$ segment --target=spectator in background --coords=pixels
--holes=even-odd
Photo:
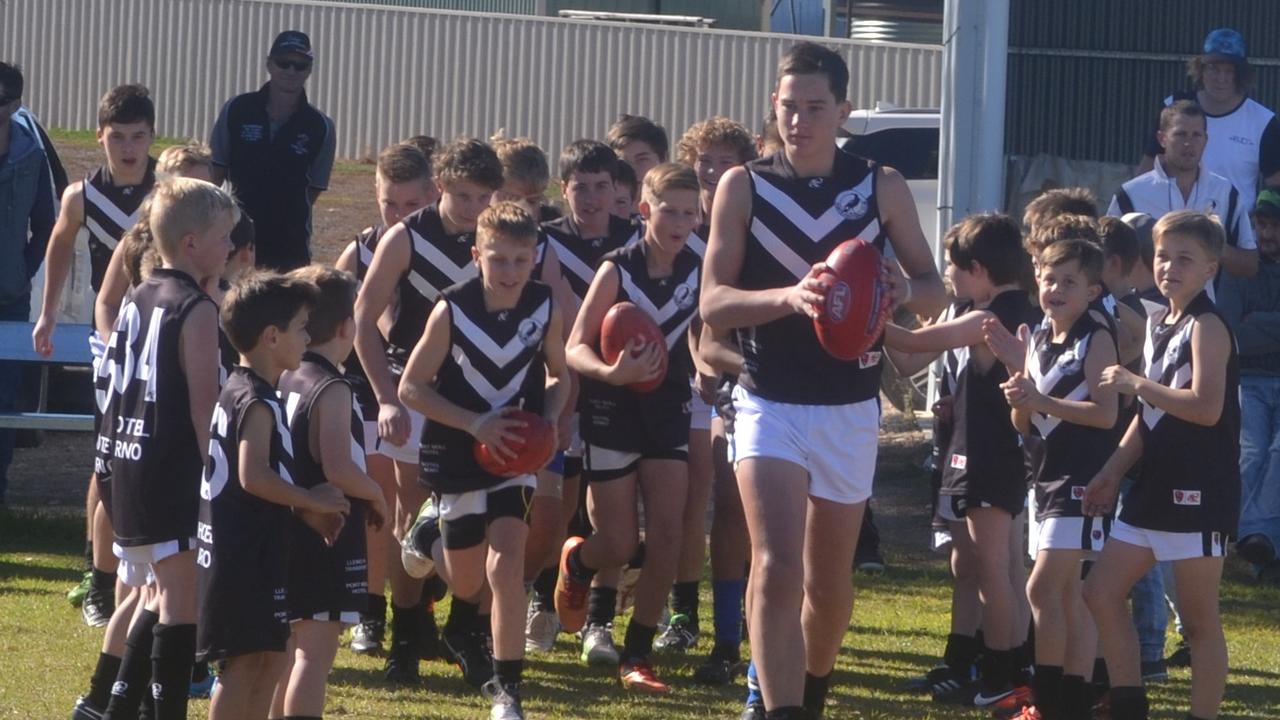
[[[1249,279],[1224,277],[1218,291],[1218,305],[1234,332],[1239,348],[1241,411],[1241,454],[1242,500],[1237,551],[1242,558],[1253,564],[1258,574],[1279,577],[1275,550],[1280,543],[1280,193],[1266,188],[1260,193],[1253,213],[1261,259],[1258,275]]]
[[[1254,69],[1247,61],[1245,38],[1233,28],[1217,28],[1206,36],[1202,54],[1191,58],[1187,64],[1187,74],[1194,88],[1189,91],[1176,92],[1165,98],[1164,104],[1168,106],[1180,100],[1194,100],[1203,108],[1207,119],[1208,141],[1203,160],[1205,169],[1227,178],[1239,190],[1245,208],[1253,208],[1260,173],[1265,186],[1280,187],[1280,123],[1276,120],[1274,112],[1248,96],[1253,83]],[[1155,157],[1165,152],[1154,133],[1139,167],[1139,174],[1153,170]]]
[[[237,197],[255,224],[257,240],[257,265],[283,271],[309,264],[312,205],[328,185],[334,158],[336,141],[333,120],[309,104],[304,87],[313,67],[314,55],[308,35],[290,29],[277,35],[265,63],[270,80],[257,91],[240,95],[225,103],[214,127],[211,142],[215,183],[229,179]]]
[[[1157,138],[1165,152],[1155,160],[1153,169],[1123,184],[1111,202],[1107,215],[1119,217],[1130,212],[1146,213],[1156,220],[1174,210],[1192,210],[1217,216],[1225,229],[1227,242],[1223,249],[1221,267],[1232,275],[1250,277],[1257,271],[1257,252],[1253,229],[1244,196],[1229,180],[1205,166],[1207,120],[1203,109],[1192,100],[1178,100],[1162,110]]]
[[[20,106],[24,88],[24,78],[18,66],[0,62],[0,206],[4,211],[0,216],[0,321],[29,321],[31,280],[40,266],[55,219],[55,200],[50,168],[40,135],[25,123],[12,121]],[[0,411],[16,410],[21,381],[21,364],[0,360]],[[15,430],[0,428],[0,505],[4,504],[8,481],[7,472],[13,457]]]

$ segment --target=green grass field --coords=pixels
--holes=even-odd
[[[982,717],[977,711],[934,706],[926,697],[903,691],[903,680],[928,668],[940,652],[947,629],[948,612],[945,568],[940,559],[922,553],[921,489],[904,461],[894,463],[888,450],[877,485],[879,518],[892,567],[885,575],[859,578],[859,598],[839,661],[828,718],[945,718]],[[84,692],[103,632],[85,627],[63,595],[79,578],[80,521],[28,511],[0,514],[0,718],[65,718],[77,695]],[[553,655],[533,657],[526,673],[526,709],[533,718],[697,719],[738,717],[741,689],[702,687],[692,683],[692,670],[710,643],[705,637],[697,655],[659,658],[660,671],[677,689],[666,698],[634,697],[623,692],[607,670],[579,665],[568,637],[563,636]],[[1280,589],[1253,585],[1233,561],[1222,594],[1233,669],[1221,718],[1280,718]],[[454,668],[439,662],[424,663],[424,686],[413,690],[391,689],[381,678],[381,659],[359,657],[343,649],[332,674],[328,718],[486,718],[486,703],[462,682]],[[1169,683],[1153,686],[1153,717],[1168,720],[1184,717],[1190,674],[1175,669]],[[205,701],[192,702],[191,717],[204,717]],[[703,597],[704,627],[709,631],[710,596]]]

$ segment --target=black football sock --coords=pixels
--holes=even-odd
[[[804,707],[791,706],[768,710],[765,714],[766,720],[811,720],[811,715]]]
[[[671,607],[673,614],[682,614],[688,617],[696,627],[698,623],[699,603],[699,582],[693,581],[691,582],[678,582],[673,585]]]
[[[633,618],[628,625],[624,641],[624,645],[621,655],[621,663],[625,663],[647,659],[652,649],[653,642],[656,635],[656,627],[644,625]]]
[[[1096,696],[1093,685],[1086,681],[1084,677],[1076,675],[1063,675],[1063,719],[1068,720],[1092,720]]]
[[[558,567],[551,567],[541,571],[533,583],[533,605],[537,610],[547,612],[554,612],[554,599],[555,587],[558,575]]]
[[[808,711],[813,718],[820,718],[823,714],[830,685],[831,672],[824,676],[817,676],[806,672],[805,679],[803,701],[804,708]]]
[[[1110,691],[1111,717],[1126,720],[1148,720],[1149,705],[1144,687],[1120,686],[1113,686]]]
[[[91,571],[94,569],[93,558],[93,547],[94,547],[92,539],[87,539],[85,543],[84,553],[85,569]]]
[[[115,583],[117,577],[116,573],[103,571],[93,568],[91,578],[91,587],[98,592],[114,594]]]
[[[393,649],[399,646],[414,646],[418,641],[419,629],[422,616],[421,611],[417,606],[411,607],[398,607],[393,601],[391,608],[391,645]]]
[[[1096,691],[1103,692],[1110,688],[1110,681],[1108,668],[1104,658],[1096,658],[1094,665],[1092,679],[1092,683]]]
[[[493,664],[494,674],[500,684],[506,689],[517,688],[522,681],[522,675],[524,662],[522,659],[510,660],[502,660],[494,659]]]
[[[948,637],[943,656],[943,663],[953,670],[967,674],[971,672],[973,665],[981,651],[981,646],[975,637],[952,633]]]
[[[367,605],[365,610],[361,615],[363,621],[385,622],[386,618],[387,602],[385,596],[381,594],[371,593],[367,593]]]
[[[1059,666],[1035,665],[1035,671],[1031,681],[1032,692],[1034,703],[1044,720],[1060,720],[1064,717],[1063,713],[1064,705],[1064,685],[1063,668]]]
[[[982,689],[986,695],[1006,691],[1011,683],[1013,663],[1013,650],[994,650],[986,647],[979,661],[980,680]]]
[[[136,720],[139,715],[139,707],[148,689],[148,680],[152,674],[151,652],[154,640],[153,633],[159,618],[158,614],[144,610],[135,620],[128,633],[119,671],[110,690],[111,695],[103,715],[104,720]]]
[[[171,625],[157,624],[154,629],[154,639],[152,649],[152,696],[155,702],[155,720],[185,720],[187,716],[190,676],[196,650],[196,624]]]
[[[595,625],[602,626],[612,623],[616,608],[617,592],[615,588],[592,586],[589,591],[586,621],[586,625]]]
[[[471,632],[482,626],[479,617],[479,604],[463,600],[455,595],[451,601],[449,616],[444,627],[446,633]]]
[[[105,709],[110,699],[111,690],[121,667],[122,658],[105,653],[100,653],[95,669],[90,681],[90,689],[86,696],[87,702],[97,710]]]

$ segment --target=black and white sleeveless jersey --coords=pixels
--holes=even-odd
[[[1217,532],[1229,537],[1236,534],[1240,506],[1239,441],[1240,422],[1238,360],[1233,338],[1227,366],[1222,412],[1216,424],[1208,427],[1182,420],[1144,401],[1139,401],[1143,450],[1137,481],[1123,502],[1120,519],[1136,527],[1169,532]],[[1191,302],[1182,316],[1172,323],[1167,323],[1168,309],[1159,310],[1148,318],[1143,365],[1146,378],[1176,390],[1191,387],[1193,367],[1191,340],[1193,328],[1200,319],[1211,315],[1221,317],[1204,291]]]
[[[289,567],[289,606],[291,618],[311,618],[322,613],[346,610],[359,611],[367,590],[366,501],[350,498],[351,510],[340,533],[331,547],[313,530],[295,517],[291,523],[291,559]],[[283,372],[278,386],[280,398],[284,405],[293,449],[293,478],[297,486],[309,488],[328,482],[320,457],[313,456],[310,447],[315,402],[325,390],[337,383],[350,385],[339,369],[320,355],[307,352],[297,370]],[[359,407],[353,402],[350,421],[350,452],[352,460],[360,469],[365,470],[365,453],[362,443],[364,429]]]
[[[113,252],[120,239],[140,218],[141,205],[154,186],[156,161],[148,157],[148,166],[142,182],[138,185],[122,186],[114,184],[107,166],[103,165],[86,177],[82,184],[84,203],[84,225],[88,233],[88,245],[90,252],[91,286],[96,295],[100,288]]]
[[[364,369],[354,348],[343,364],[343,370],[364,416],[372,420],[377,420],[378,404]],[[356,248],[356,278],[360,285],[365,280],[377,246],[387,229],[383,224],[363,229],[353,242]],[[392,298],[392,306],[398,306],[399,287]],[[387,344],[383,339],[384,352]]]
[[[122,307],[107,346],[106,355],[98,364],[98,403],[104,409],[97,446],[109,457],[108,473],[112,484],[112,514],[116,542],[122,546],[139,546],[193,537],[195,528],[201,460],[195,429],[192,424],[187,378],[180,363],[181,336],[184,323],[194,307],[212,301],[188,274],[160,267],[134,289]]]
[[[619,289],[615,302],[630,301],[653,318],[665,336],[668,356],[668,368],[663,384],[649,393],[638,393],[626,387],[613,385],[582,375],[578,406],[581,416],[581,436],[589,444],[614,450],[633,451],[656,447],[676,448],[688,443],[691,393],[689,379],[693,371],[687,338],[688,325],[698,313],[701,261],[695,252],[686,246],[675,258],[672,275],[659,278],[650,278],[646,264],[646,244],[639,242],[611,252],[602,259],[613,262],[619,275]]]
[[[545,370],[544,341],[553,308],[550,287],[537,281],[528,281],[514,309],[491,311],[485,307],[482,279],[477,277],[445,290],[440,301],[447,303],[450,331],[450,350],[436,376],[435,387],[443,398],[467,410],[483,413],[502,407],[519,407],[541,415],[544,405],[546,375]],[[455,493],[488,488],[505,480],[482,471],[473,456],[474,439],[469,433],[428,419],[423,427],[420,451],[420,478],[439,493]]]
[[[582,302],[598,268],[604,256],[633,242],[638,242],[642,236],[642,228],[629,220],[610,215],[607,235],[602,238],[584,238],[571,216],[567,215],[556,220],[543,224],[542,228],[548,247],[554,251],[560,261],[561,270],[578,302]]]
[[[806,275],[813,264],[824,260],[835,247],[849,238],[862,237],[884,252],[886,238],[881,226],[876,194],[877,165],[843,152],[836,152],[832,177],[798,178],[782,152],[746,164],[752,188],[751,216],[739,284],[744,290],[765,290],[793,285]],[[880,339],[862,358],[852,361],[837,360],[820,347],[810,318],[796,313],[768,323],[738,330],[745,366],[739,382],[752,392],[773,401],[809,405],[840,405],[876,398],[879,391],[881,348]]]
[[[1027,477],[1020,437],[1011,421],[1009,407],[999,386],[1009,378],[1005,366],[997,360],[984,374],[974,365],[969,347],[948,351],[948,365],[955,368],[955,382],[953,386],[952,433],[949,445],[943,455],[942,495],[966,497],[971,504],[981,501],[1017,514],[1025,502]],[[1021,323],[1033,328],[1039,321],[1038,313],[1030,303],[1027,293],[1018,288],[997,294],[986,308],[1013,334]],[[964,303],[955,313],[959,316],[972,309],[972,303]]]
[[[237,364],[222,389],[212,418],[209,453],[199,491],[199,522],[197,536],[197,568],[200,599],[199,656],[214,660],[236,654],[241,638],[241,624],[262,630],[264,621],[269,632],[282,632],[287,639],[286,579],[290,558],[291,508],[264,500],[245,491],[239,472],[241,429],[251,408],[261,403],[273,416],[268,464],[284,481],[293,483],[292,444],[283,409],[274,387],[250,369]],[[240,611],[252,612],[255,617],[245,617]]]
[[[706,249],[710,236],[710,227],[708,223],[703,223],[694,230],[686,241],[686,245],[696,253],[699,258],[705,258]]]
[[[1053,517],[1081,517],[1084,489],[1109,458],[1116,447],[1117,439],[1112,428],[1099,428],[1075,424],[1047,414],[1032,411],[1030,433],[1023,436],[1024,449],[1035,490],[1037,520]],[[1035,332],[1029,344],[1026,365],[1027,375],[1043,395],[1063,400],[1083,402],[1091,398],[1085,367],[1087,355],[1099,343],[1115,343],[1106,327],[1086,311],[1074,324],[1062,342],[1054,342],[1052,327],[1043,327]]]
[[[402,224],[408,232],[411,248],[409,268],[398,285],[399,307],[388,337],[388,358],[394,374],[399,375],[424,331],[426,322],[437,299],[444,289],[477,276],[478,271],[471,253],[474,242],[474,232],[467,232],[450,235],[446,232],[437,205],[432,205],[417,211],[404,219]]]

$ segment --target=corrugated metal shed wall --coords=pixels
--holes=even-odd
[[[357,4],[363,4],[426,9],[439,9],[475,12],[520,14],[535,15],[542,14],[541,7],[546,4],[537,0],[321,0]]]
[[[1257,79],[1253,97],[1271,108],[1280,105],[1280,10],[1280,3],[1273,0],[1233,0],[1227,3],[1198,0],[1082,0],[1017,0],[1011,3],[1006,130],[1006,153],[1020,155],[1041,153],[1077,159],[1135,163],[1151,131],[1163,98],[1171,91],[1190,87],[1184,71],[1187,58],[1200,51],[1205,34],[1217,27],[1235,27],[1245,34]]]
[[[762,6],[759,0],[345,0],[353,3],[433,9],[445,9],[475,12],[488,12],[554,16],[562,9],[613,12],[703,16],[717,18],[716,28],[758,31],[762,29]],[[320,0],[327,2],[335,2],[344,0]]]
[[[757,127],[766,109],[777,59],[796,37],[468,13],[257,0],[1,0],[0,46],[27,71],[26,102],[52,127],[90,129],[96,126],[96,101],[109,86],[138,81],[149,86],[157,103],[159,133],[172,136],[206,138],[222,103],[235,94],[258,88],[266,76],[262,64],[272,37],[284,27],[310,32],[318,59],[308,90],[313,102],[336,120],[340,157],[363,157],[392,141],[422,132],[446,139],[461,134],[487,136],[499,128],[530,136],[552,153],[577,137],[600,137],[621,111],[642,112],[665,124],[675,136],[694,121],[720,113]],[[941,51],[938,47],[873,44],[830,39],[853,68],[852,99],[861,108],[883,99],[905,106],[935,106],[939,102]]]

